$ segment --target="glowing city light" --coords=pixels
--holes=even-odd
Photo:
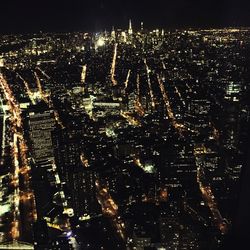
[[[96,43],[97,47],[101,47],[105,45],[105,41],[104,38],[100,37],[97,41]]]

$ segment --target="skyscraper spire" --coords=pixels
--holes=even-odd
[[[112,26],[111,36],[114,41],[116,37],[116,34],[114,26]]]
[[[128,34],[131,35],[133,34],[132,25],[131,18],[129,21],[129,25]]]
[[[144,24],[145,23],[141,22],[141,31],[145,30],[144,29]]]

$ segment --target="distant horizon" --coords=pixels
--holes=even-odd
[[[77,29],[79,30],[70,29],[72,30],[41,30],[21,32],[17,32],[1,33],[0,31],[0,36],[17,35],[36,35],[40,33],[43,34],[57,34],[78,33],[101,33],[106,31],[107,32],[111,32],[113,27],[114,27],[115,30],[121,30],[123,31],[128,30],[128,27],[112,26],[110,27],[97,30]],[[197,27],[193,26],[183,27],[156,27],[158,26],[148,28],[144,24],[144,31],[152,31],[158,29],[167,31],[190,30],[211,30],[216,29],[214,30],[233,29],[250,29],[250,25],[246,26],[229,26],[231,25],[225,26],[206,26],[208,27],[203,26]],[[132,27],[135,32],[140,31],[140,26],[136,25]]]

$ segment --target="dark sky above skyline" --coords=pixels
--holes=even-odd
[[[140,22],[144,21],[146,27],[150,28],[157,27],[175,28],[184,27],[214,27],[237,26],[250,26],[250,5],[249,0],[172,0],[80,0],[38,0],[34,1],[28,0],[5,0],[0,3],[1,12],[0,17],[1,22],[0,29],[0,33],[18,33],[44,31],[96,31],[105,29],[109,30],[112,26],[126,28],[129,18],[133,19],[134,26],[139,27]]]

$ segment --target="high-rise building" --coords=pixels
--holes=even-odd
[[[4,60],[1,56],[0,59],[0,67],[4,67]]]
[[[96,190],[95,186],[96,176],[95,172],[89,168],[87,168],[83,166],[81,166],[73,172],[69,174],[69,186],[71,197],[71,204],[74,210],[74,214],[81,219],[81,217],[88,215],[95,215],[101,212],[100,209],[98,202],[96,198]]]
[[[144,29],[144,24],[145,23],[141,22],[141,31],[145,30]]]
[[[211,104],[208,100],[204,99],[191,99],[187,114],[186,115],[186,122],[185,120],[186,125],[192,129],[196,130],[200,133],[203,134],[207,134],[207,129],[209,125],[209,113],[211,108]]]
[[[129,21],[129,25],[128,34],[131,36],[133,34],[132,23],[131,18]]]
[[[69,173],[75,169],[80,163],[80,158],[79,145],[78,141],[74,135],[73,137],[73,132],[72,130],[70,134],[67,129],[56,128],[53,132],[52,134],[53,138],[53,143],[55,156],[55,160],[61,180],[64,181],[68,182],[69,178]]]
[[[63,129],[57,128],[53,133],[53,140],[55,151],[55,161],[58,168],[59,174],[61,179],[66,182],[66,186],[69,193],[69,202],[74,211],[75,216],[81,219],[83,217],[87,215],[91,215],[95,214],[99,212],[99,206],[96,197],[96,193],[95,182],[97,178],[96,173],[89,164],[87,157],[83,154],[81,143],[83,132],[81,129],[70,130],[67,128]]]
[[[29,112],[29,130],[31,151],[33,159],[37,162],[48,160],[53,160],[54,156],[51,133],[54,128],[55,124],[55,120],[54,118],[53,111],[46,109],[43,107],[38,106],[34,106],[32,111]]]
[[[116,33],[113,25],[112,29],[111,34],[112,41],[113,39],[115,42],[116,38]]]

